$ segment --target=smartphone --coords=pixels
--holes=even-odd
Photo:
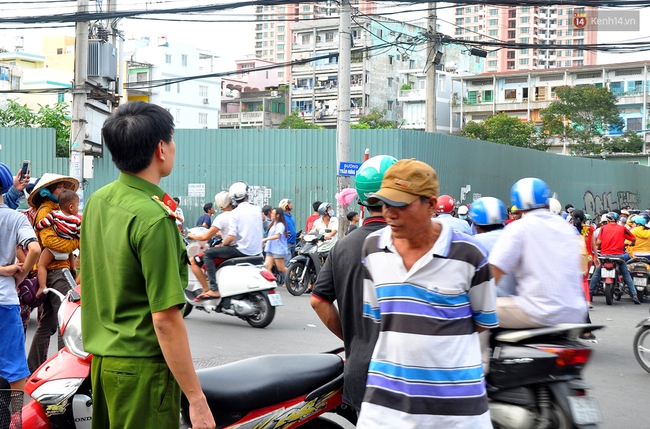
[[[22,166],[20,176],[20,180],[23,180],[25,176],[29,170],[30,165],[30,161],[28,160],[24,160]]]

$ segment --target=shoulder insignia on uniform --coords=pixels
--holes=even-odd
[[[168,205],[161,201],[157,195],[153,195],[151,198],[160,205],[170,218],[179,219],[179,217],[172,208]]]

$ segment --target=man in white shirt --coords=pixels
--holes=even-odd
[[[314,222],[311,232],[315,232],[324,236],[324,241],[318,243],[318,251],[321,256],[327,256],[330,250],[336,243],[338,239],[338,230],[339,226],[337,217],[334,216],[334,212],[330,203],[324,201],[319,208],[318,212],[321,217]]]
[[[227,234],[221,244],[210,251],[210,257],[205,257],[204,260],[210,285],[210,291],[200,294],[196,299],[212,299],[220,297],[216,280],[216,265],[214,259],[220,259],[225,260],[238,257],[261,255],[263,234],[262,210],[248,202],[248,186],[243,182],[237,182],[230,187],[229,193],[237,204],[231,215]],[[236,242],[236,246],[231,245]]]
[[[519,329],[549,326],[561,323],[585,323],[588,309],[582,288],[582,275],[580,263],[581,254],[579,240],[574,228],[561,218],[548,210],[547,201],[550,196],[550,190],[544,181],[534,178],[526,178],[518,181],[511,190],[512,203],[524,214],[521,219],[506,226],[489,255],[489,259],[497,284],[504,274],[514,274],[517,283],[516,296],[497,298],[497,313],[500,326],[504,328]]]

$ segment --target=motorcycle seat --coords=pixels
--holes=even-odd
[[[342,358],[334,354],[313,354],[293,355],[269,355],[252,358],[212,368],[198,370],[197,375],[209,405],[215,416],[220,415],[244,414],[252,410],[259,409],[306,395],[342,374],[344,365]]]
[[[221,267],[247,263],[253,265],[260,265],[264,263],[264,258],[260,255],[256,255],[254,256],[250,256],[233,258],[225,260],[225,261],[218,265],[218,268],[223,268]]]

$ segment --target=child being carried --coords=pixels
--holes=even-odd
[[[39,231],[49,227],[53,228],[57,235],[61,238],[71,240],[80,238],[81,218],[78,214],[79,210],[79,196],[73,191],[65,189],[61,191],[58,199],[60,209],[52,212],[34,226]],[[54,260],[70,260],[70,266],[74,268],[74,257],[72,253],[58,252],[48,248],[44,248],[40,256],[38,264],[38,282],[41,289],[45,287],[47,276],[47,266]]]

